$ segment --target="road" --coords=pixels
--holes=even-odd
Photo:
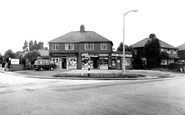
[[[0,73],[0,115],[185,115],[185,77],[180,77],[160,79],[138,80],[127,80],[107,81],[85,80],[71,80],[49,79],[45,79],[27,78],[23,76],[17,75],[12,74]]]

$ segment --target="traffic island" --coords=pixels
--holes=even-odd
[[[57,78],[72,79],[81,79],[79,80],[84,79],[89,79],[104,80],[114,80],[129,79],[134,79],[147,77],[145,75],[137,74],[127,74],[123,75],[120,73],[121,74],[109,73],[91,73],[90,76],[90,78],[88,74],[83,74],[83,75],[81,74],[67,73],[64,73],[60,74],[56,74],[52,76]]]

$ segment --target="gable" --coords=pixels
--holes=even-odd
[[[177,47],[179,51],[181,50],[185,50],[185,43]]]
[[[132,45],[130,45],[134,48],[140,48],[144,47],[149,38],[146,38]],[[173,49],[177,49],[177,48],[159,39],[160,47],[163,48]]]

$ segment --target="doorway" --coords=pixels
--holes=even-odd
[[[91,57],[91,59],[93,63],[93,67],[94,69],[98,69],[99,64],[98,59],[99,61],[99,57]]]
[[[66,58],[62,58],[62,69],[67,69],[67,62]]]

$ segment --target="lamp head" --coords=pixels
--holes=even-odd
[[[133,10],[133,12],[138,12],[138,10]]]

